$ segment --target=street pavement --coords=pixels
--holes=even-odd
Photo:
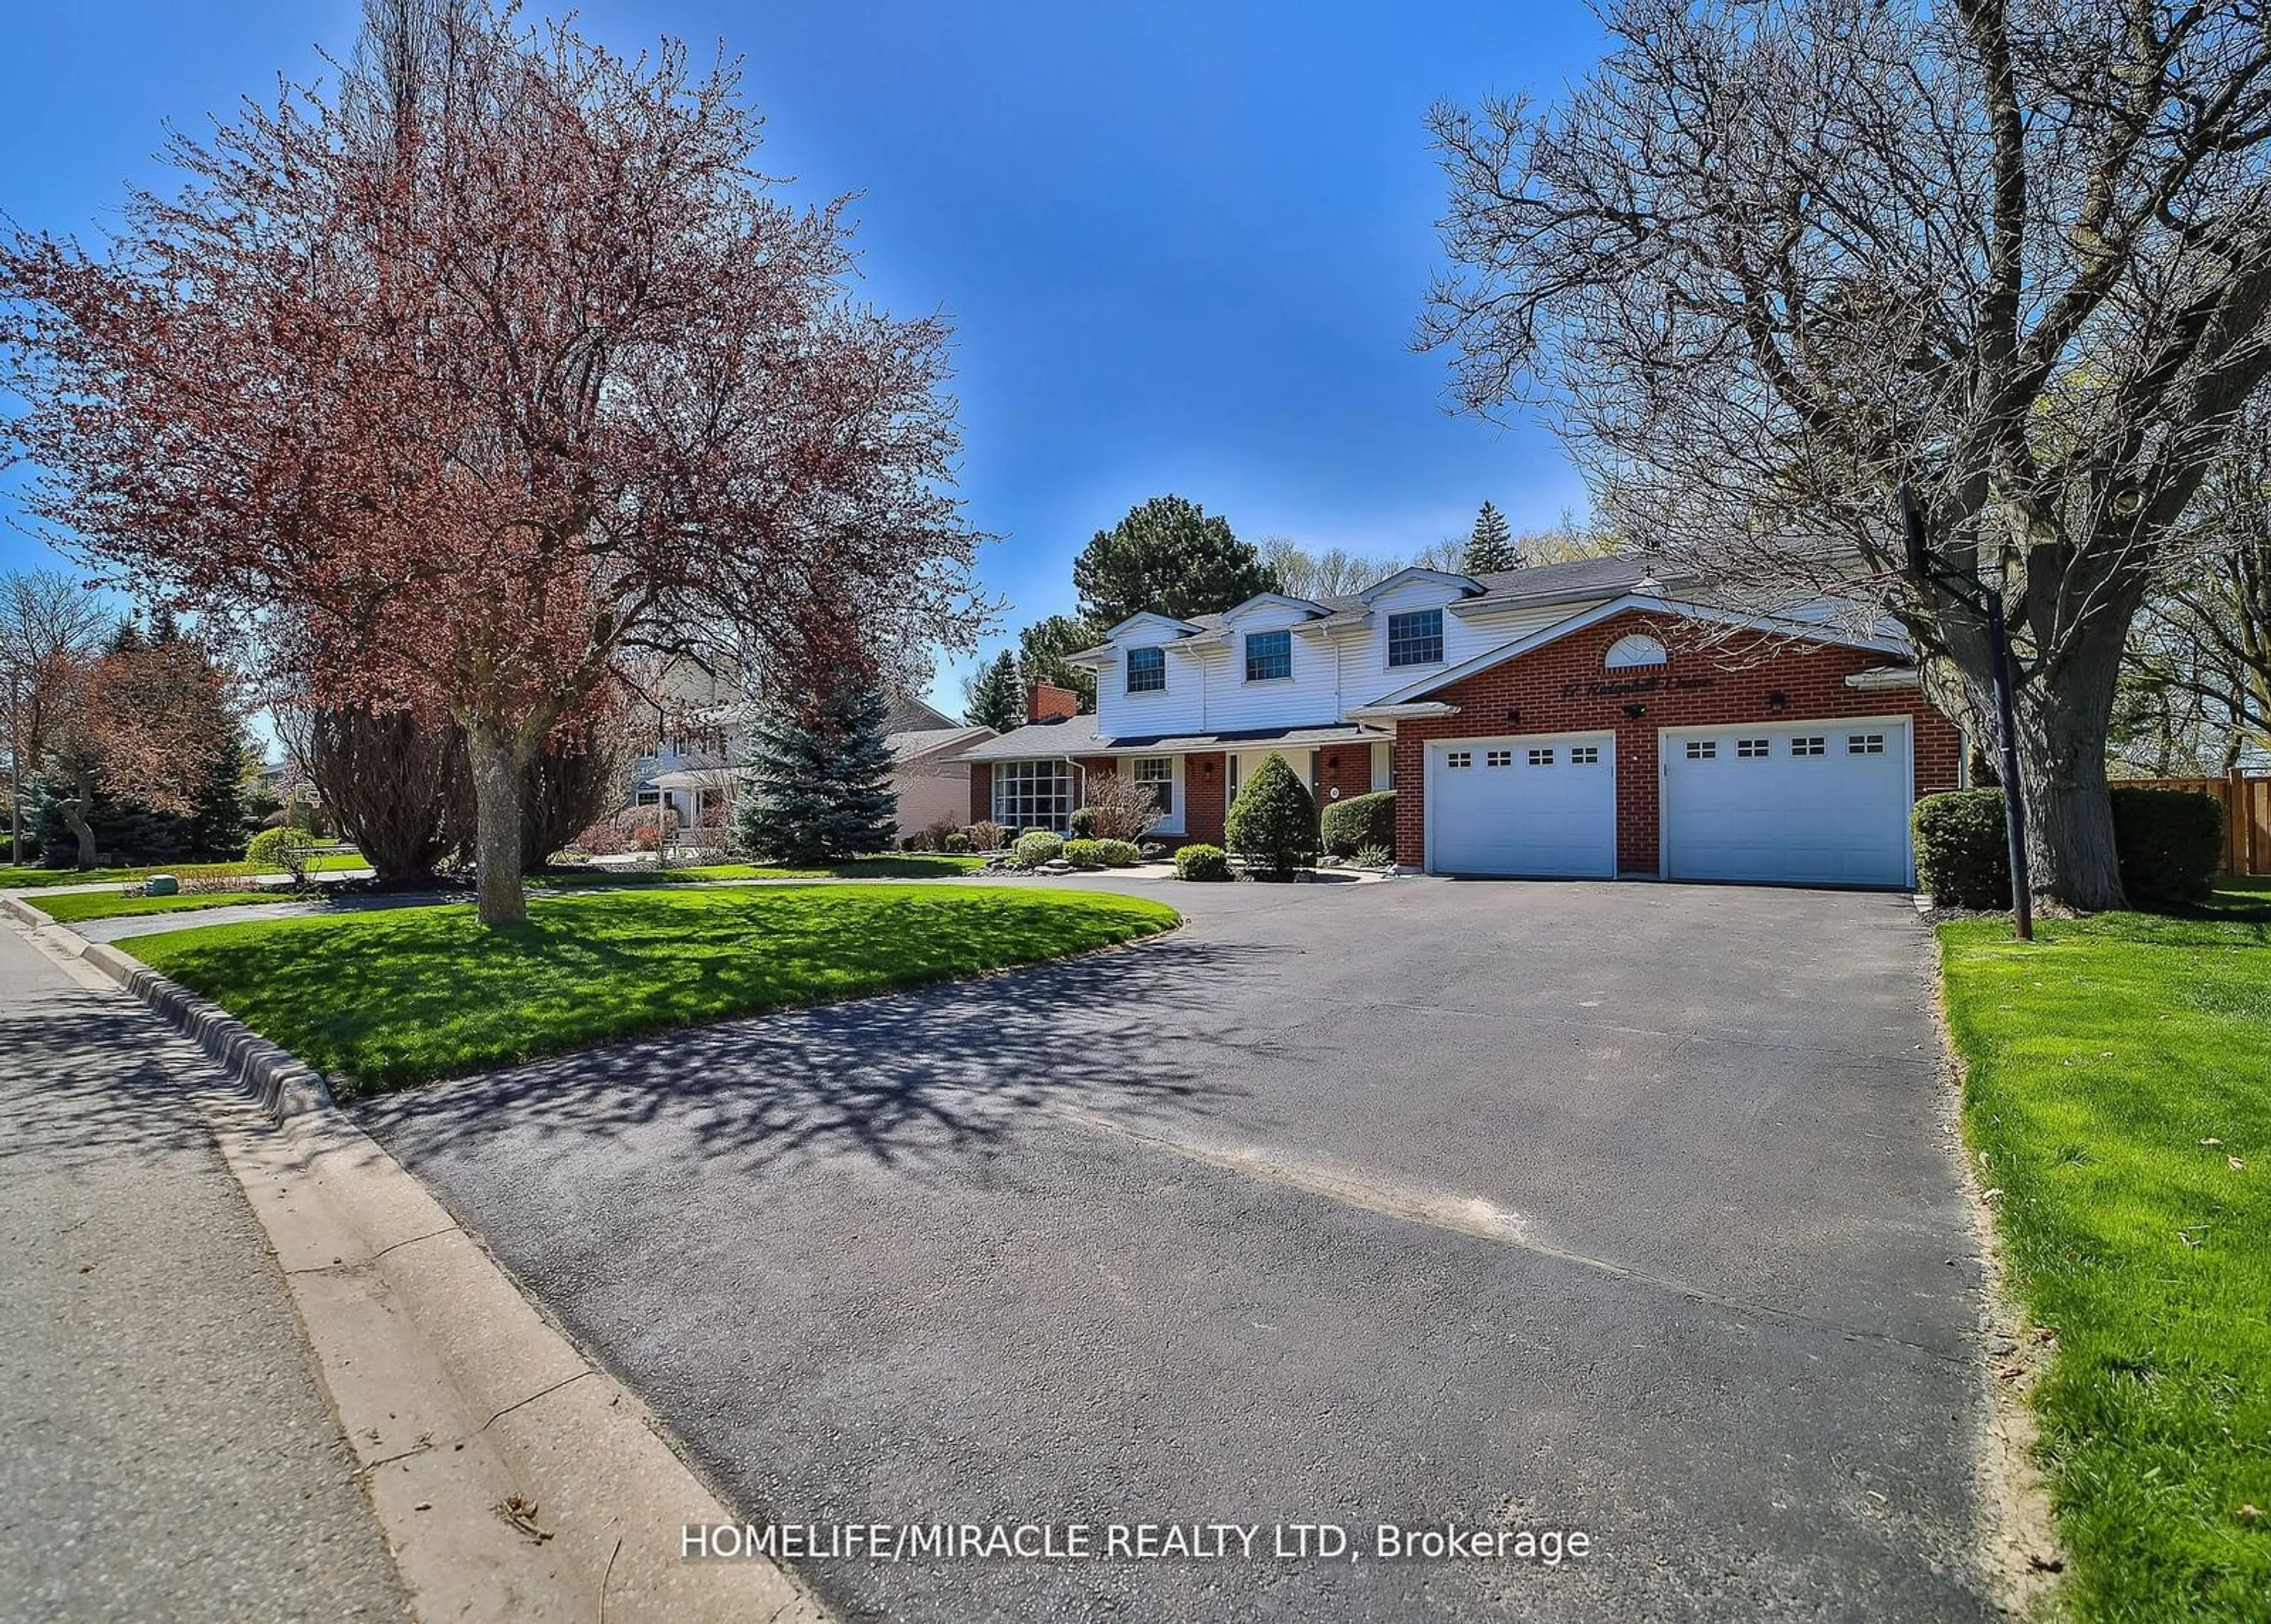
[[[1980,1262],[1930,1021],[1930,940],[1902,897],[1644,884],[1458,883],[1164,888],[1098,878],[1185,907],[1188,927],[1138,948],[909,995],[724,1024],[391,1097],[359,1114],[662,1419],[743,1515],[816,1526],[806,1574],[848,1618],[1977,1620],[1992,1615],[1975,1573]],[[1260,1527],[1256,1550],[1122,1560],[842,1554],[845,1523],[1050,1523],[1101,1524],[1180,1522]],[[1585,1535],[1583,1558],[1376,1561],[1380,1523]],[[1351,1551],[1281,1559],[1276,1550],[1304,1523],[1345,1529]]]
[[[201,1120],[193,1092],[220,1083],[199,1055],[124,994],[84,987],[10,928],[0,929],[0,1620],[227,1621],[398,1620],[407,1616],[399,1587],[336,1425],[310,1368],[297,1321],[261,1230]]]

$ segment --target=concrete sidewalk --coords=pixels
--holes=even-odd
[[[303,1339],[265,1239],[196,1108],[196,1091],[221,1084],[205,1060],[123,993],[87,988],[7,928],[0,932],[0,1620],[341,1620],[406,1618],[405,1599],[335,1421],[311,1373]]]

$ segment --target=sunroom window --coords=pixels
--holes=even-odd
[[[1038,828],[1059,831],[1068,825],[1072,807],[1072,775],[1068,763],[1060,760],[996,763],[992,774],[992,819],[1008,829],[1021,831]]]

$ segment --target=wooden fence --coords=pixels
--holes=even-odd
[[[2224,778],[2192,778],[2117,780],[2118,786],[2178,789],[2208,794],[2217,801],[2224,811],[2225,841],[2223,873],[2249,875],[2271,874],[2271,776],[2248,775],[2236,769]]]

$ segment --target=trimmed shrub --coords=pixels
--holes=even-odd
[[[1097,811],[1095,808],[1084,805],[1073,810],[1069,816],[1068,827],[1072,838],[1078,840],[1093,840],[1096,837]]]
[[[1064,843],[1061,854],[1066,860],[1076,868],[1085,869],[1101,868],[1106,865],[1102,843],[1095,839],[1074,838]]]
[[[1326,805],[1322,814],[1321,829],[1322,848],[1329,854],[1344,857],[1356,856],[1366,846],[1378,846],[1392,850],[1395,843],[1396,792],[1389,790],[1357,796]]]
[[[1227,855],[1222,848],[1203,843],[1182,846],[1176,853],[1175,864],[1178,878],[1188,881],[1208,882],[1225,882],[1232,878]]]
[[[2002,909],[2010,907],[2010,880],[2002,791],[1999,789],[1971,789],[1928,795],[1917,802],[1911,815],[1919,889],[1931,894],[1936,905],[1979,909]]]
[[[1064,843],[1058,836],[1045,831],[1034,830],[1019,836],[1011,848],[1013,860],[1021,868],[1036,868],[1063,855]]]
[[[2117,854],[2123,889],[2132,905],[2192,901],[2207,895],[2220,860],[2223,837],[2221,807],[2212,796],[2188,791],[2116,787],[2110,793]],[[1913,812],[1919,888],[1930,893],[1938,905],[2001,911],[2012,905],[2002,791],[1975,789],[1926,796]]]
[[[1122,868],[1135,866],[1142,860],[1142,852],[1136,843],[1124,840],[1106,839],[1097,842],[1105,864],[1109,868]]]
[[[972,842],[969,837],[958,830],[945,836],[942,844],[943,851],[950,854],[969,854],[972,849]]]
[[[2224,839],[2223,808],[2215,798],[2194,791],[2115,787],[2111,793],[2117,852],[2123,886],[2130,902],[2193,902],[2207,897],[2221,861]]]
[[[304,885],[316,845],[306,830],[287,824],[262,831],[250,840],[246,852],[246,861],[258,871],[281,871],[289,876],[294,886]]]
[[[979,852],[992,852],[1003,849],[1008,845],[1008,832],[1003,826],[989,819],[981,819],[970,825],[964,831],[972,850]]]
[[[1225,820],[1226,846],[1247,859],[1248,864],[1280,875],[1288,875],[1314,858],[1317,851],[1317,820],[1315,806],[1310,793],[1282,756],[1273,751],[1240,788]]]

